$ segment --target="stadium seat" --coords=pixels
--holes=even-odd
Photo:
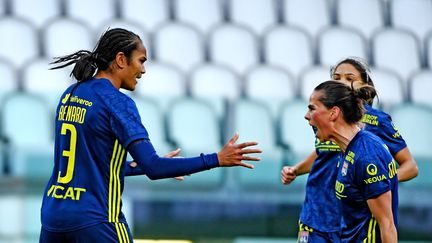
[[[167,141],[167,137],[165,125],[165,114],[160,108],[157,102],[147,97],[138,97],[134,99],[141,118],[141,120],[147,131],[149,135],[150,140],[160,156],[163,156],[174,149],[172,147]]]
[[[330,26],[332,22],[330,12],[330,8],[327,0],[282,0],[283,8],[283,16],[285,23],[291,26],[296,26],[305,29],[314,39],[320,30],[326,26]]]
[[[116,11],[117,7],[116,4],[116,0],[94,0],[90,1],[86,0],[64,0],[65,2],[66,16],[75,19],[82,21],[87,26],[93,30],[97,30],[100,25],[108,20],[116,17]]]
[[[214,152],[221,147],[221,133],[219,120],[215,111],[208,103],[200,99],[188,98],[181,98],[172,102],[172,105],[168,111],[167,116],[167,120],[169,136],[174,143],[185,151],[191,151]]]
[[[0,46],[3,46],[0,50],[0,57],[9,61],[13,64],[15,68],[21,68],[25,63],[33,58],[37,57],[40,53],[39,48],[39,41],[38,34],[36,29],[31,23],[19,18],[9,17],[4,18],[0,19],[0,36],[5,37],[7,36],[7,38],[0,38]]]
[[[22,197],[18,195],[12,194],[8,194],[0,196],[0,215],[3,215],[0,218],[0,235],[5,238],[9,238],[12,239],[20,237],[24,232],[24,223],[25,211],[23,210],[24,206],[24,201]]]
[[[50,108],[53,112],[55,110],[58,104],[60,97],[66,89],[68,87],[76,81],[70,76],[70,69],[65,68],[53,70],[48,70],[52,66],[48,64],[53,61],[42,57],[41,59],[36,59],[32,61],[27,65],[23,71],[22,77],[23,87],[26,92],[33,93],[43,97],[50,106]]]
[[[0,16],[3,16],[6,12],[6,0],[0,0]]]
[[[22,178],[31,181],[45,182],[52,172],[53,154],[53,118],[47,105],[41,97],[24,93],[10,93],[3,101],[0,108],[1,112],[1,120],[3,135],[9,140],[8,149],[11,156],[10,161],[14,162],[10,164],[12,176]]]
[[[102,34],[109,29],[118,28],[123,28],[131,31],[138,35],[141,39],[144,45],[147,49],[148,60],[150,56],[150,59],[152,54],[152,53],[150,33],[146,32],[148,31],[142,27],[139,23],[122,19],[111,19],[107,21],[102,23],[102,25],[98,27],[98,31],[96,31],[96,36],[94,36],[94,39],[99,39]]]
[[[43,2],[39,2],[31,0],[14,0],[10,2],[12,16],[20,17],[27,20],[35,25],[38,29],[42,29],[48,22],[52,18],[60,16],[61,11],[60,0],[44,0]]]
[[[246,70],[259,62],[259,44],[257,39],[253,32],[247,28],[237,25],[222,24],[215,28],[210,34],[208,40],[210,60],[211,61],[218,64],[226,65],[234,69],[239,75],[245,74]]]
[[[176,98],[186,96],[186,83],[184,75],[179,69],[172,65],[163,63],[155,62],[150,60],[149,63],[146,63],[146,72],[138,82],[136,89],[134,93],[139,96],[150,97],[156,101],[160,105],[162,110],[165,111],[172,100]]]
[[[222,120],[225,115],[226,111],[226,102],[231,102],[237,99],[241,96],[241,81],[234,71],[225,66],[209,63],[205,63],[193,69],[189,77],[189,86],[191,95],[208,101],[213,105],[216,110],[218,115]]]
[[[385,110],[389,110],[392,106],[400,104],[407,101],[407,93],[403,82],[401,78],[394,72],[390,70],[376,68],[372,68],[371,72],[371,76],[378,94],[378,99],[375,99],[375,103],[379,101],[380,104],[376,103],[379,107]]]
[[[289,163],[293,164],[297,163],[305,158],[314,150],[315,138],[314,132],[308,122],[304,117],[308,109],[308,102],[301,100],[294,100],[296,101],[287,102],[283,105],[278,119],[280,131],[280,137],[281,143],[287,146],[290,150],[291,154]]]
[[[233,23],[246,26],[254,31],[255,34],[260,35],[269,27],[277,24],[277,1],[271,0],[229,0],[227,1],[229,16],[229,20]]]
[[[50,59],[56,57],[68,55],[80,50],[87,50],[92,51],[95,43],[93,37],[92,33],[88,26],[81,22],[73,19],[67,18],[59,18],[47,25],[44,29],[42,33],[43,46],[45,57]]]
[[[423,40],[428,32],[432,30],[432,2],[429,0],[394,0],[389,2],[390,6],[389,13],[390,11],[390,21],[392,26],[396,28],[405,29],[410,31],[414,33],[419,40]]]
[[[24,234],[27,239],[29,238],[31,239],[33,238],[38,239],[39,235],[40,235],[41,225],[40,213],[41,209],[43,193],[41,190],[37,195],[29,194],[25,195],[23,202],[24,206],[22,210],[24,211]],[[47,180],[48,182],[48,177]]]
[[[190,71],[193,67],[203,62],[205,58],[204,45],[204,39],[200,32],[192,26],[188,24],[177,23],[169,23],[159,26],[156,32],[154,32],[153,39],[154,43],[153,56],[157,61],[169,63],[178,67],[183,71],[186,72]]]
[[[432,70],[432,31],[431,31],[426,38],[425,43],[425,49],[424,47],[425,53],[426,62],[430,70]]]
[[[52,123],[52,118],[48,107],[41,97],[24,93],[18,92],[16,93],[11,93],[3,99],[0,109],[2,116],[0,116],[3,134],[8,138],[11,143],[20,146],[36,146],[42,144],[49,144],[53,141],[51,135],[53,130]]]
[[[270,149],[264,150],[264,153],[258,156],[262,159],[258,162],[251,162],[254,166],[253,171],[240,167],[234,169],[236,182],[240,184],[240,185],[244,191],[258,191],[263,190],[268,191],[273,189],[277,190],[276,189],[281,186],[280,177],[280,172],[282,168],[284,159],[283,155],[282,150],[277,148],[278,149]]]
[[[6,162],[3,160],[5,160],[4,156],[5,158],[4,152],[5,154],[5,150],[4,146],[5,147],[3,143],[4,142],[0,140],[0,176],[2,176],[3,177],[5,173]],[[0,135],[0,139],[2,139],[1,137],[1,133]]]
[[[317,46],[319,61],[320,65],[334,65],[343,58],[345,58],[348,56],[357,56],[368,60],[368,53],[367,42],[361,34],[355,30],[344,27],[333,27],[325,29],[319,33],[317,42]]]
[[[0,92],[0,103],[3,97],[3,96],[10,92],[12,92],[18,90],[18,85],[19,85],[16,71],[12,64],[4,59],[0,59],[0,74],[1,72],[0,79],[0,83],[1,87]]]
[[[432,90],[432,70],[426,70],[416,73],[410,78],[409,83],[409,87],[410,97],[411,101],[417,104],[422,104],[430,106],[432,109],[432,96],[431,96],[429,91]]]
[[[256,67],[251,68],[251,71],[247,73],[244,79],[244,89],[246,97],[265,103],[269,107],[272,113],[275,117],[280,110],[281,105],[284,101],[293,100],[297,94],[295,89],[296,85],[295,80],[290,74],[283,69],[277,67],[260,65]]]
[[[430,125],[432,122],[432,110],[430,107],[416,104],[405,103],[392,109],[391,113],[394,123],[401,135],[405,140],[411,152],[417,163],[419,170],[419,175],[412,180],[403,184],[403,186],[432,188],[432,177],[430,176],[432,172],[432,151],[429,146],[432,142],[432,129]]]
[[[264,103],[258,101],[246,99],[241,99],[234,103],[233,112],[233,124],[232,131],[237,131],[241,135],[238,142],[253,141],[259,141],[259,146],[263,151],[270,150],[274,150],[278,148],[277,145],[275,122],[270,110]]]
[[[301,98],[302,99],[308,101],[315,87],[319,84],[325,81],[330,80],[330,67],[324,66],[311,66],[313,67],[306,68],[304,72],[300,77],[298,84],[299,93]]]
[[[304,30],[294,27],[282,26],[278,26],[268,30],[263,37],[264,61],[268,64],[282,67],[297,77],[300,75],[304,68],[313,65],[314,61],[314,50],[311,37]]]
[[[181,156],[188,157],[197,156],[201,153],[211,153],[218,152],[221,147],[221,137],[220,122],[215,111],[210,104],[203,100],[188,98],[183,98],[173,102],[167,114],[167,120],[168,132],[170,139],[177,147],[182,149]],[[182,183],[187,187],[216,187],[221,185],[224,170],[220,168],[199,173],[186,178]]]
[[[190,24],[199,29],[201,33],[206,34],[217,24],[222,22],[224,18],[223,9],[223,5],[221,0],[208,0],[204,1],[200,0],[174,0],[174,14],[176,21]]]
[[[365,0],[361,1],[355,0],[335,0],[335,7],[337,22],[339,26],[351,28],[358,30],[366,39],[370,39],[374,31],[375,31],[385,26],[384,8],[384,0]],[[367,13],[367,18],[365,17],[365,13]]]
[[[432,122],[432,110],[430,107],[414,104],[405,103],[399,106],[393,108],[390,113],[396,126],[397,126],[398,130],[409,146],[410,150],[414,157],[423,158],[432,158],[432,150],[430,149],[430,145],[432,142],[432,129],[430,125]]]
[[[140,24],[140,25],[151,33],[152,33],[158,29],[158,25],[169,20],[170,17],[169,14],[170,5],[168,0],[160,0],[156,1],[152,0],[121,0],[120,3],[120,15],[122,19],[133,21]]]
[[[403,183],[402,186],[406,187],[415,188],[424,188],[428,190],[432,187],[432,177],[430,176],[432,172],[432,157],[422,157],[417,156],[413,157],[415,158],[418,168],[419,172],[418,176],[411,180]],[[410,143],[408,146],[412,147],[411,146]]]
[[[284,152],[282,148],[278,146],[276,135],[276,123],[271,111],[266,104],[257,100],[245,99],[241,99],[235,102],[233,108],[233,124],[232,131],[237,131],[240,135],[238,143],[249,141],[257,141],[260,149],[264,152],[259,155],[261,161],[252,163],[255,168],[252,172],[243,168],[236,168],[233,170],[236,183],[240,185],[246,191],[264,190],[268,191],[271,188],[277,190],[277,185],[280,185],[280,170],[284,162]]]
[[[418,41],[412,33],[398,29],[384,29],[374,34],[372,41],[372,57],[375,67],[380,68],[387,68],[397,73],[403,78],[405,85],[408,78],[412,73],[420,69],[422,65],[421,63],[420,48]]]

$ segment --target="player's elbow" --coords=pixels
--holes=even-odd
[[[417,177],[419,173],[419,169],[417,164],[415,160],[414,159],[410,161],[410,173],[411,177],[410,179]]]

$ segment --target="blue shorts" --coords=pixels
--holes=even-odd
[[[339,243],[341,242],[340,237],[340,233],[338,232],[322,232],[312,228],[300,222],[299,223],[298,243],[331,243],[336,242],[334,243]]]
[[[86,228],[74,231],[66,232],[54,232],[48,231],[42,228],[39,241],[41,243],[60,243],[58,242],[67,243],[96,243],[100,242],[109,243],[132,243],[133,239],[131,233],[127,224],[123,223],[102,223]]]

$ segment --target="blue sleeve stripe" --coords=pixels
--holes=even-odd
[[[110,167],[109,191],[108,206],[108,222],[118,222],[118,218],[120,213],[121,198],[120,200],[121,195],[120,174],[120,170],[123,159],[125,153],[125,149],[119,143],[117,139],[114,144],[113,153],[111,158]]]

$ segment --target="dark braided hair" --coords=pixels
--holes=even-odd
[[[355,89],[354,88],[352,83],[350,87],[338,81],[331,80],[322,83],[317,86],[313,91],[321,91],[322,95],[319,97],[319,101],[323,103],[327,108],[331,108],[337,106],[342,110],[344,120],[349,124],[354,124],[360,121],[364,113],[364,108],[363,103],[365,96],[369,95],[371,92],[375,92],[375,87],[368,85]]]
[[[371,77],[371,72],[368,64],[365,59],[358,57],[352,56],[343,59],[336,64],[336,65],[331,68],[330,73],[330,78],[333,78],[333,76],[336,70],[340,65],[345,64],[349,64],[351,65],[360,73],[362,81],[366,84],[370,86],[375,87],[374,83]],[[372,92],[371,90],[370,93],[364,94],[364,102],[370,105],[372,105],[373,101],[377,95],[375,88]]]
[[[136,49],[141,40],[139,36],[132,32],[121,28],[114,28],[106,31],[101,37],[95,48],[92,52],[85,50],[81,50],[69,55],[53,58],[56,60],[49,64],[60,64],[50,69],[59,69],[70,65],[75,64],[71,74],[76,78],[78,82],[81,82],[92,78],[96,70],[104,70],[108,69],[111,63],[119,52],[123,52],[129,62],[132,54],[132,51]]]

